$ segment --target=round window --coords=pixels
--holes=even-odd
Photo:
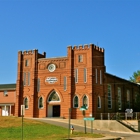
[[[48,70],[51,72],[53,72],[56,68],[55,64],[51,64],[48,66]]]

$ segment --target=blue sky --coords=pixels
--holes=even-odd
[[[92,43],[100,47],[105,49],[105,59],[106,71],[109,73],[125,79],[129,79],[130,75],[131,77],[135,71],[140,70],[140,0],[0,0],[0,84],[16,83],[17,75],[17,55],[19,50],[23,51],[26,50],[38,49],[40,54],[46,51],[47,57],[67,56],[67,45],[73,45],[88,44]]]

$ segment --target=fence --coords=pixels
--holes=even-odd
[[[140,118],[140,112],[127,113],[123,112],[119,112],[115,113],[99,113],[93,114],[93,116],[95,119],[102,120],[130,120],[128,119],[135,120],[139,120]]]

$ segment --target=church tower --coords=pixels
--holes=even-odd
[[[42,54],[40,54],[39,55],[38,50],[31,50],[29,51],[23,51],[25,52],[19,51],[18,54],[18,70],[17,74],[16,91],[16,99],[15,112],[15,116],[20,116],[21,114],[21,105],[25,104],[26,112],[26,116],[34,117],[34,105],[35,104],[34,99],[36,97],[37,89],[37,80],[38,62],[38,58],[44,58],[46,57],[46,53]]]

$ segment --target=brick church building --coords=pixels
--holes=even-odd
[[[0,111],[6,111],[6,108],[7,107],[11,108],[11,104],[12,106],[12,113],[10,109],[10,114],[17,116],[21,116],[21,105],[25,104],[25,117],[58,117],[69,118],[69,111],[71,111],[71,118],[82,118],[83,116],[81,109],[80,111],[81,106],[85,106],[87,109],[85,112],[87,116],[91,115],[96,116],[100,113],[112,113],[120,111],[124,112],[126,108],[134,108],[136,97],[140,92],[140,88],[138,84],[133,83],[129,81],[110,74],[106,72],[106,67],[104,63],[104,49],[98,47],[93,44],[89,45],[79,46],[67,46],[67,56],[63,57],[47,58],[45,51],[42,55],[37,50],[23,51],[25,52],[19,51],[18,54],[18,63],[17,80],[15,85],[13,85],[13,89],[11,92],[15,90],[14,102],[10,104],[6,103],[6,107],[5,106],[3,101],[2,105],[0,101]],[[0,85],[0,93],[9,92],[8,97],[11,94],[7,89],[1,88],[5,85]]]

